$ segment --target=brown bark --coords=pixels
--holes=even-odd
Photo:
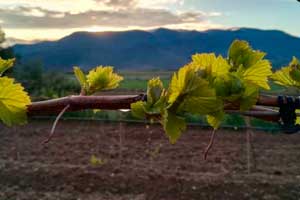
[[[117,110],[122,109],[130,109],[130,104],[135,102],[140,101],[145,99],[146,95],[141,94],[139,95],[122,95],[100,96],[71,96],[55,99],[37,102],[33,102],[32,104],[28,106],[28,115],[31,116],[51,114],[57,114],[69,104],[68,112],[73,111],[79,111],[89,109]],[[279,117],[278,112],[267,108],[268,107],[274,107],[278,106],[276,96],[260,96],[258,100],[257,105],[262,105],[253,107],[250,111],[242,112],[238,111],[238,105],[226,104],[225,109],[226,113],[235,113],[259,118],[270,121],[278,121]],[[265,105],[266,107],[261,107]]]
[[[78,111],[88,109],[100,109],[111,110],[126,109],[130,109],[130,104],[142,100],[144,97],[144,95],[116,95],[114,96],[71,96],[55,99],[37,102],[33,102],[32,104],[28,106],[28,114],[31,116],[35,115],[52,114],[56,114],[60,112],[64,108],[68,105],[70,105],[68,111]]]

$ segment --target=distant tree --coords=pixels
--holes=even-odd
[[[4,50],[3,44],[5,41],[5,34],[1,28],[0,26],[0,53],[3,49]]]
[[[37,60],[31,60],[25,63],[17,63],[14,70],[14,76],[17,80],[23,84],[29,93],[32,93],[37,92],[37,94],[40,87],[43,83],[43,64],[41,61]]]
[[[4,48],[3,45],[3,44],[5,41],[5,34],[2,30],[0,26],[0,57],[4,59],[14,58],[15,56],[13,50],[13,48],[11,47]]]
[[[16,57],[15,56],[14,52],[12,47],[10,47],[0,50],[0,57],[4,59],[8,59]]]
[[[1,50],[1,45],[5,40],[5,35],[0,26],[0,48]]]

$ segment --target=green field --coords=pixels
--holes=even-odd
[[[119,88],[121,89],[137,91],[135,90],[144,90],[144,92],[147,88],[147,81],[154,77],[160,77],[160,78],[163,82],[164,86],[167,87],[169,83],[169,81],[173,73],[173,71],[122,71],[118,72],[124,77],[124,79],[121,83]]]
[[[168,87],[169,82],[172,75],[173,75],[174,71],[133,71],[125,70],[123,71],[118,71],[116,72],[122,76],[123,76],[124,80],[120,82],[120,86],[116,89],[114,91],[122,90],[123,91],[146,91],[147,87],[147,83],[151,78],[158,77],[161,79],[165,87]],[[73,73],[67,73],[65,77],[65,79],[75,81],[75,77],[74,77]]]

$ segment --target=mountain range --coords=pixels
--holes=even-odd
[[[30,44],[18,44],[13,47],[15,53],[21,57],[23,61],[38,59],[42,61],[46,69],[70,71],[74,65],[87,69],[99,65],[109,65],[114,66],[118,69],[146,70],[153,69],[175,69],[189,62],[192,54],[204,52],[212,52],[226,56],[228,48],[233,40],[237,39],[246,40],[251,44],[254,49],[258,49],[267,53],[267,57],[273,63],[273,67],[277,68],[288,63],[294,55],[300,57],[300,37],[293,36],[281,31],[275,30],[265,30],[246,28],[223,30],[194,31],[182,30],[173,30],[161,28],[150,31],[144,31],[138,30],[115,32],[76,32],[57,41],[47,41]]]

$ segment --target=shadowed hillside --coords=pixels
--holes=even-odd
[[[157,29],[153,31],[138,31],[140,30],[117,32],[102,32],[98,33],[86,32],[76,32],[57,41],[49,42],[44,42],[28,45],[15,45],[13,50],[25,60],[37,58],[44,62],[46,68],[67,70],[71,70],[71,66],[79,65],[86,69],[100,64],[105,65],[112,65],[119,69],[175,69],[188,62],[192,54],[199,52],[215,52],[218,54],[226,55],[230,43],[235,39],[241,39],[249,41],[255,49],[259,49],[268,53],[267,58],[270,59],[275,67],[287,64],[293,55],[300,57],[300,38],[295,37],[280,31],[270,30],[263,30],[244,28],[234,30],[212,30],[200,32],[196,31],[180,31],[165,29]]]

